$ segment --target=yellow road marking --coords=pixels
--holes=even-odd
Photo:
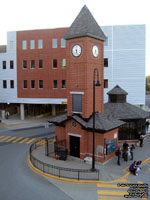
[[[143,182],[141,181],[136,182],[139,184],[143,184]]]
[[[150,163],[150,157],[148,158],[144,161],[143,161],[141,165],[143,166],[144,165],[148,163],[149,161]]]
[[[11,137],[9,136],[6,137],[0,140],[0,142],[7,140],[7,139]]]
[[[106,184],[97,184],[97,187],[104,188],[116,188],[120,189],[121,188],[116,185]],[[125,186],[127,187],[123,187],[123,188],[128,189],[130,187]]]
[[[28,144],[35,140],[37,138],[34,138],[32,139],[25,143]]]
[[[98,195],[113,195],[120,196],[129,195],[127,192],[127,191],[111,190],[98,190]]]
[[[110,196],[112,197],[106,196],[105,196],[98,197],[98,200],[125,200],[125,198],[123,197],[115,197],[117,196],[114,197]]]
[[[129,166],[124,169],[123,170],[125,173],[129,168]]]
[[[29,139],[30,138],[26,138],[20,142],[18,143],[23,143]]]
[[[6,141],[7,142],[9,142],[15,139],[17,137],[12,137],[12,138]]]
[[[0,138],[3,138],[5,136],[0,136]]]
[[[42,145],[46,144],[46,142],[44,138],[43,140],[41,140],[35,143],[41,145]]]
[[[19,137],[21,138],[18,138],[11,143],[15,143],[22,139],[24,137]]]

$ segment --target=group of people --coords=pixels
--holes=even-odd
[[[120,146],[116,152],[116,156],[118,157],[117,162],[118,165],[120,165],[120,161],[121,155],[122,157],[124,160],[124,161],[128,161],[129,157],[131,161],[132,159],[133,161],[133,154],[135,147],[132,143],[130,147],[126,142],[123,144],[123,148],[122,151]]]
[[[135,161],[130,165],[129,170],[130,172],[137,176],[138,174],[141,169],[141,167],[142,161]]]

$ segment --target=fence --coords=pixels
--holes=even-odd
[[[37,141],[30,146],[30,160],[33,166],[43,172],[54,176],[71,179],[82,180],[99,180],[99,170],[91,171],[92,170],[80,169],[75,169],[67,168],[56,166],[52,164],[48,164],[41,161],[34,156],[33,156],[32,152],[43,145],[47,146],[46,145],[48,141],[47,139],[42,139],[38,141]],[[63,160],[62,162],[64,162]],[[66,160],[65,162],[67,162]]]

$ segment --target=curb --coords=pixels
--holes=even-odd
[[[108,183],[123,182],[127,182],[126,179],[130,174],[130,172],[128,172],[120,178],[115,180],[109,181],[92,181],[76,180],[64,178],[62,178],[48,174],[40,170],[33,166],[33,165],[30,160],[30,156],[28,154],[28,157],[27,162],[29,167],[36,173],[45,177],[59,181],[65,182],[67,183],[82,184],[93,184]]]

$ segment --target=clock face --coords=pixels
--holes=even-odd
[[[74,46],[73,46],[72,50],[72,54],[76,57],[80,56],[82,51],[82,49],[80,45],[76,45]]]
[[[95,44],[92,49],[93,56],[96,57],[99,55],[99,50],[97,46]]]

